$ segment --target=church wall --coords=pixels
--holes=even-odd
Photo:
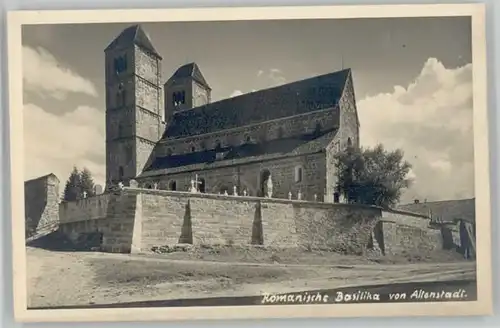
[[[193,146],[198,150],[203,149],[203,145],[208,149],[214,149],[219,141],[223,147],[239,145],[245,143],[248,136],[252,142],[258,142],[280,138],[284,138],[312,132],[316,129],[316,123],[320,123],[322,130],[331,129],[339,126],[338,109],[330,109],[304,115],[300,115],[285,119],[265,122],[261,124],[234,129],[222,131],[218,133],[203,135],[177,140],[161,141],[158,146],[158,150],[156,156],[162,157],[167,155],[169,149],[172,150],[172,154],[182,154],[191,152]]]
[[[26,235],[29,236],[49,228],[53,225],[59,222],[58,208],[59,198],[59,180],[53,175],[48,175],[24,182],[25,206],[25,225]]]
[[[132,108],[125,109],[108,111],[106,114],[106,134],[108,140],[113,139],[119,138],[130,137],[135,134],[135,114]]]
[[[442,241],[439,236],[439,230],[407,225],[419,216],[409,213],[391,213],[394,222],[383,221],[385,211],[374,207],[346,204],[336,204],[280,199],[234,196],[126,188],[120,192],[102,195],[76,202],[61,204],[61,230],[75,239],[81,232],[103,232],[103,247],[104,251],[121,252],[151,251],[151,247],[187,243],[198,245],[238,245],[261,244],[265,246],[331,250],[347,254],[363,254],[370,249],[372,235],[385,254],[422,255],[442,248]]]
[[[155,85],[152,85],[141,78],[136,77],[135,82],[135,89],[136,105],[144,108],[154,113],[159,114],[160,110],[160,106],[159,99],[161,90]]]
[[[278,198],[288,198],[288,193],[292,191],[292,198],[296,198],[299,190],[302,192],[302,199],[313,200],[316,193],[318,200],[322,200],[325,186],[325,157],[324,153],[285,158],[217,168],[197,171],[198,177],[205,180],[205,189],[207,193],[223,193],[225,189],[229,194],[233,194],[233,186],[237,186],[239,195],[246,189],[248,195],[257,196],[260,190],[260,176],[262,171],[267,169],[271,173],[273,185],[273,197]],[[177,191],[188,191],[190,187],[190,180],[195,178],[195,173],[191,172],[187,172],[158,177],[155,179],[151,179],[140,180],[141,186],[152,186],[154,182],[159,183],[159,188],[166,189],[172,181],[176,181]],[[302,181],[296,181],[296,172],[299,167],[302,169]]]
[[[164,105],[166,118],[170,116],[175,112],[180,110],[184,110],[193,108],[192,101],[192,97],[188,96],[193,94],[193,84],[190,79],[185,78],[177,80],[173,83],[171,82],[164,85],[164,98],[165,102]],[[173,99],[173,92],[185,91],[185,103],[178,106],[178,108],[174,108]]]
[[[136,176],[136,164],[134,151],[135,149],[135,142],[133,138],[126,138],[106,143],[106,163],[107,177],[113,179],[117,183],[120,179],[120,166],[123,170],[123,178],[131,178]]]
[[[353,146],[359,146],[359,130],[357,118],[357,112],[353,87],[352,78],[349,78],[346,83],[343,94],[339,102],[340,108],[340,128],[338,136],[339,138],[340,148],[343,149],[347,147],[349,138],[351,141]]]
[[[144,110],[140,108],[137,108],[136,113],[136,136],[142,138],[149,140],[156,143],[160,136],[160,130],[159,132],[160,124],[159,117],[155,115],[148,111]]]
[[[137,46],[134,46],[135,66],[135,74],[147,80],[151,83],[155,85],[160,85],[161,81],[160,82],[161,77],[160,74],[161,70],[160,61],[155,57],[151,55],[146,52],[141,48]]]
[[[326,150],[326,184],[327,194],[331,198],[327,201],[332,202],[338,180],[338,174],[337,174],[335,154],[348,146],[350,140],[352,146],[359,147],[359,130],[356,112],[356,107],[353,87],[351,78],[349,78],[346,83],[344,92],[339,102],[340,112],[340,118],[339,131]]]
[[[135,142],[136,152],[136,168],[137,172],[142,172],[142,170],[150,164],[152,159],[151,155],[152,155],[155,145],[153,142],[137,138]]]

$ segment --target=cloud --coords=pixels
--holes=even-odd
[[[61,63],[50,53],[46,50],[42,48],[32,48],[27,46],[23,46],[22,56],[23,60],[23,74],[24,88],[28,91],[34,92],[44,97],[49,96],[61,100],[66,99],[68,93],[80,93],[95,97],[99,96],[92,82],[84,78]]]
[[[105,177],[105,130],[103,113],[95,108],[82,106],[61,116],[56,116],[45,111],[41,108],[33,104],[24,104],[24,164],[25,180],[35,178],[53,172],[59,179],[63,187],[74,165],[80,168],[87,167],[94,176],[95,182],[104,185]]]
[[[472,64],[452,69],[446,67],[436,59],[430,57],[424,65],[418,77],[408,87],[396,86],[393,92],[366,98],[358,102],[361,142],[365,146],[372,146],[380,142],[388,149],[400,148],[404,150],[406,159],[414,166],[411,173],[415,181],[413,187],[406,192],[401,201],[408,202],[417,199],[438,200],[474,197],[473,123],[472,110]]]
[[[230,98],[238,96],[243,94],[243,92],[239,90],[235,90],[230,94],[229,98],[230,96]]]
[[[283,72],[279,69],[274,68],[269,70],[268,78],[272,81],[272,85],[276,86],[285,84],[287,81],[283,74]]]
[[[261,81],[262,85],[263,84],[262,88],[267,88],[282,85],[286,83],[287,81],[283,73],[280,69],[276,68],[272,68],[267,71],[268,72],[261,70],[258,71],[257,76]]]

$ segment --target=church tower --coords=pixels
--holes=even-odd
[[[153,46],[145,31],[138,24],[125,29],[105,50],[106,124],[106,182],[109,187],[121,181],[124,185],[128,185],[129,180],[136,177],[147,166],[156,143],[161,137],[163,124],[161,113],[162,96],[161,77],[161,57]]]
[[[164,85],[164,96],[165,102],[164,106],[165,110],[165,121],[169,122],[168,119],[175,112],[187,110],[196,107],[202,106],[210,103],[211,97],[211,89],[200,70],[197,64],[193,62],[180,67]]]

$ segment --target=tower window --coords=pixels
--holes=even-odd
[[[351,147],[352,145],[352,141],[350,137],[349,137],[347,141],[347,147]]]
[[[124,174],[124,170],[123,166],[120,166],[119,169],[119,179],[121,180],[123,178]]]
[[[127,59],[126,55],[124,55],[114,59],[114,69],[117,75],[127,70]]]
[[[185,91],[180,91],[178,92],[174,92],[172,97],[173,105],[176,106],[180,105],[181,104],[185,104]]]

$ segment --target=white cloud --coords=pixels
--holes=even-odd
[[[287,81],[283,74],[283,73],[280,69],[274,68],[272,70],[271,68],[267,77],[271,80],[272,86],[276,86],[285,84]]]
[[[264,71],[263,70],[259,70],[257,73],[257,77],[260,77],[263,73],[264,75]]]
[[[50,96],[60,100],[65,99],[68,93],[81,93],[95,97],[99,96],[93,83],[74,72],[70,68],[66,67],[56,59],[53,55],[43,48],[34,49],[24,45],[22,54],[23,62],[23,74],[24,88],[29,91],[35,92],[42,96]]]
[[[58,116],[48,113],[41,108],[33,104],[25,104],[24,109],[24,164],[25,180],[35,178],[53,172],[59,179],[63,187],[74,165],[81,169],[86,166],[92,173],[96,182],[104,186],[105,176],[105,137],[104,114],[93,107],[80,106],[75,111],[69,112],[62,116]]]
[[[424,64],[422,71],[413,83],[406,87],[396,86],[393,92],[369,97],[358,102],[360,121],[361,143],[365,146],[372,146],[380,142],[388,149],[400,148],[404,150],[406,159],[413,165],[412,177],[415,181],[413,187],[406,192],[402,201],[409,202],[413,199],[435,200],[474,197],[473,125],[472,110],[472,64],[453,69],[446,68],[438,60],[431,58]]]
[[[235,90],[230,94],[229,98],[230,96],[230,98],[238,96],[243,94],[243,92],[239,90]]]

